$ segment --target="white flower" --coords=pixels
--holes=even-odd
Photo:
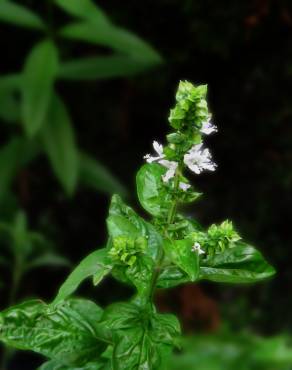
[[[211,154],[209,150],[210,149],[202,148],[203,144],[197,144],[192,147],[184,156],[184,162],[190,170],[197,174],[199,174],[204,170],[214,171],[216,169],[216,165],[212,160]]]
[[[183,190],[183,191],[187,191],[191,186],[192,185],[182,182],[179,183],[179,188]]]
[[[163,160],[159,160],[159,163],[168,169],[166,173],[162,177],[162,178],[164,182],[168,182],[170,179],[174,177],[178,164],[178,162],[166,160],[161,159]]]
[[[205,254],[205,252],[201,247],[201,246],[198,242],[194,242],[196,243],[192,246],[192,250],[193,252],[197,252],[199,254],[197,255]]]
[[[203,123],[202,127],[200,131],[203,135],[204,134],[208,135],[214,132],[217,132],[218,131],[217,127],[210,122],[211,118],[210,116],[209,119]]]
[[[157,154],[157,156],[151,156],[150,154],[146,154],[144,157],[148,163],[152,163],[153,162],[158,161],[163,158],[165,157],[163,153],[163,146],[156,141],[153,141],[153,147],[155,151]]]

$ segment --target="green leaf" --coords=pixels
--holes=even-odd
[[[5,75],[0,77],[0,117],[4,120],[10,122],[14,122],[20,120],[20,102],[17,95],[21,90],[21,75],[13,74],[9,75]]]
[[[164,248],[166,255],[172,263],[176,265],[186,273],[189,277],[191,281],[197,281],[199,274],[199,257],[197,252],[192,251],[192,247],[193,243],[192,241],[188,239],[182,240],[164,240]]]
[[[107,256],[107,249],[101,249],[94,252],[89,255],[76,267],[63,284],[59,290],[57,295],[52,304],[55,305],[62,301],[72,294],[78,287],[82,281],[90,277],[95,276],[96,281],[99,275],[99,281],[110,272],[111,266]]]
[[[109,194],[117,193],[126,197],[127,191],[124,186],[118,181],[106,167],[87,154],[79,151],[79,170],[80,172],[79,177],[79,181],[86,186],[90,187],[93,189]]]
[[[103,24],[102,28],[98,23],[90,22],[75,22],[66,26],[60,30],[60,35],[69,39],[78,40],[108,47],[112,49],[132,56],[136,58],[138,63],[139,59],[143,63],[147,63],[149,66],[161,63],[161,58],[157,52],[147,43],[132,33],[122,28],[109,24]]]
[[[159,217],[165,216],[168,212],[170,205],[170,196],[164,187],[162,179],[162,175],[164,175],[166,170],[164,167],[158,164],[154,163],[149,164],[147,163],[141,167],[137,174],[136,180],[137,188],[137,192],[139,200],[144,209],[154,216]]]
[[[142,60],[129,56],[121,55],[106,56],[100,56],[77,59],[70,61],[65,61],[60,65],[58,77],[71,80],[86,80],[105,79],[132,76],[143,71],[149,67],[147,62],[144,64]]]
[[[31,350],[53,359],[65,365],[75,365],[76,367],[98,359],[106,347],[100,340],[98,322],[102,314],[102,310],[91,301],[79,299],[72,299],[61,304],[53,308],[40,301],[35,300],[26,302],[3,311],[0,315],[0,340],[6,344],[15,348],[25,350]]]
[[[76,187],[78,176],[79,165],[78,158],[78,150],[75,141],[74,132],[70,116],[65,105],[57,95],[54,95],[51,100],[49,110],[43,126],[40,131],[40,137],[45,151],[49,159],[53,169],[57,177],[64,188],[68,195],[72,195]]]
[[[22,100],[22,113],[24,128],[26,133],[29,137],[33,137],[41,127],[45,121],[49,108],[50,103],[53,93],[53,87],[58,71],[58,52],[54,44],[50,41],[43,41],[35,45],[26,60],[23,73]]]
[[[123,235],[142,237],[146,238],[148,246],[146,253],[149,256],[154,260],[157,258],[159,249],[162,245],[163,241],[161,236],[156,230],[153,225],[147,222],[142,218],[130,207],[126,205],[118,195],[113,195],[109,211],[109,217],[107,221],[109,233],[112,237]]]
[[[227,249],[223,252],[217,254],[202,261],[200,269],[200,279],[205,280],[209,280],[217,282],[232,283],[252,283],[264,280],[271,277],[275,274],[275,269],[265,261],[261,253],[251,246],[239,242],[235,244],[235,248]]]
[[[89,0],[55,0],[56,4],[67,12],[72,15],[75,16],[90,20],[101,26],[105,24],[109,23],[109,19],[107,18],[105,14],[93,1]]]
[[[114,369],[118,370],[141,369],[164,369],[164,360],[171,351],[173,346],[177,344],[177,339],[180,334],[180,326],[176,318],[171,315],[160,315],[141,308],[133,304],[121,303],[109,306],[104,312],[101,320],[101,324],[110,329],[114,340],[114,347],[112,360]]]
[[[25,7],[15,3],[11,1],[0,1],[0,20],[4,22],[10,23],[15,25],[35,29],[41,29],[46,28],[41,18],[30,10]]]
[[[176,266],[172,265],[164,266],[158,278],[157,285],[158,288],[164,288],[162,289],[171,288],[181,284],[189,282],[190,278],[189,277],[186,273]]]

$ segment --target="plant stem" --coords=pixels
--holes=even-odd
[[[153,274],[151,283],[150,290],[149,298],[151,302],[152,303],[156,285],[164,258],[165,257],[163,248],[160,248],[159,255],[157,260],[157,264],[155,270]],[[165,236],[168,237],[167,230],[167,226],[173,223],[174,220],[176,215],[177,207],[178,203],[178,199],[175,195],[173,202],[169,210],[167,217],[167,223],[165,231]],[[181,172],[181,169],[179,165],[178,167],[175,174],[174,181],[174,192],[176,195],[176,193],[179,188],[179,176]]]

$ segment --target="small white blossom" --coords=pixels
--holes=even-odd
[[[191,186],[192,185],[182,182],[179,183],[179,188],[184,191],[187,191]]]
[[[197,144],[192,147],[184,156],[184,162],[190,170],[197,174],[199,174],[204,170],[214,171],[216,169],[216,165],[212,160],[211,154],[208,148],[203,149],[203,144]]]
[[[211,118],[210,116],[209,119],[203,123],[202,127],[200,131],[203,134],[208,135],[214,132],[216,132],[218,131],[217,127],[210,122]]]
[[[151,162],[159,161],[159,160],[164,158],[165,157],[163,153],[163,146],[156,141],[153,141],[153,147],[154,149],[157,154],[157,156],[151,156],[150,154],[146,154],[144,157],[148,163],[153,163]]]
[[[161,159],[163,160],[159,160],[159,163],[168,169],[166,173],[162,177],[162,178],[164,182],[168,182],[170,179],[174,177],[176,170],[178,166],[178,162],[166,160]]]
[[[205,252],[201,247],[201,246],[198,242],[194,242],[196,243],[192,246],[192,250],[193,252],[197,252],[199,254],[197,255],[205,254]]]

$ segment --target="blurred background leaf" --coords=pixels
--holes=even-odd
[[[23,6],[8,0],[2,0],[0,3],[0,19],[1,21],[13,24],[13,25],[35,29],[41,29],[46,28],[42,20],[39,16],[29,9]]]
[[[78,169],[79,165],[78,160],[78,152],[75,140],[75,136],[70,116],[65,105],[57,95],[53,95],[51,99],[48,114],[40,135],[44,149],[47,154],[53,169],[60,182],[63,186],[68,195],[72,195],[76,187],[78,176]]]
[[[48,113],[49,107],[53,92],[53,88],[58,69],[58,52],[54,44],[50,41],[42,41],[33,48],[26,60],[23,73],[22,84],[22,93],[23,97],[22,102],[22,111],[24,128],[28,136],[32,137],[36,134],[43,124]]]

